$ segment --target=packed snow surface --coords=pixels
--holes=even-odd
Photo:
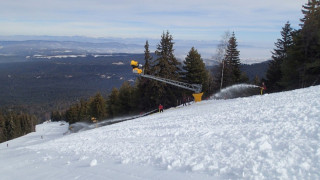
[[[320,86],[280,93],[260,95],[251,97],[226,100],[209,100],[187,106],[164,110],[164,113],[158,113],[137,119],[68,135],[62,135],[67,131],[68,125],[62,122],[43,123],[37,126],[35,132],[14,140],[0,144],[0,171],[1,179],[126,179],[286,179],[320,179]]]

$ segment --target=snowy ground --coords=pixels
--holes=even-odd
[[[4,180],[27,179],[146,179],[266,179],[320,179],[320,86],[288,92],[228,100],[213,100],[205,101],[188,106],[167,110],[163,113],[159,113],[130,121],[73,134],[63,135],[69,125],[60,123],[45,123],[37,126],[36,132],[14,140],[0,144],[0,179]]]

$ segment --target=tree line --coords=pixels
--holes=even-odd
[[[35,116],[23,113],[19,113],[8,111],[10,112],[0,112],[0,143],[6,141],[10,140],[35,131],[35,125],[37,124],[37,120]]]
[[[301,20],[300,29],[294,30],[293,29],[288,21],[281,30],[281,37],[275,44],[275,48],[272,53],[272,60],[270,63],[269,68],[266,74],[266,83],[269,88],[270,92],[277,92],[281,91],[307,87],[320,84],[320,0],[311,0],[303,6],[302,12],[304,16]]]
[[[247,76],[240,70],[240,52],[237,48],[238,44],[234,33],[228,35],[225,44],[220,46],[223,50],[219,61],[221,65],[216,69],[207,70],[200,53],[196,48],[192,47],[182,63],[178,61],[174,54],[174,44],[172,35],[167,31],[162,34],[161,39],[153,56],[149,49],[149,44],[147,40],[144,47],[144,64],[143,69],[144,73],[150,75],[192,84],[202,84],[203,99],[208,97],[223,87],[235,84],[249,81]],[[192,99],[193,92],[167,84],[139,76],[134,83],[124,82],[119,89],[115,88],[105,97],[100,92],[88,100],[82,100],[77,104],[72,106],[65,112],[54,111],[51,116],[54,121],[63,119],[70,123],[81,121],[85,121],[90,122],[92,117],[97,118],[98,120],[146,112],[156,109],[160,103],[166,108],[177,106],[185,99]]]
[[[311,0],[302,7],[302,12],[304,16],[301,20],[300,29],[294,31],[288,21],[281,30],[281,39],[277,40],[265,79],[261,79],[257,76],[252,83],[258,85],[263,81],[265,82],[269,93],[306,87],[320,84],[320,0]],[[240,61],[237,40],[234,33],[226,32],[218,45],[215,60],[220,63],[211,70],[207,70],[199,53],[195,47],[191,48],[188,54],[182,63],[178,61],[174,54],[174,44],[172,35],[167,31],[162,34],[161,39],[155,52],[155,57],[150,53],[148,41],[146,41],[144,55],[144,73],[151,75],[192,84],[202,84],[204,95],[204,99],[222,88],[236,84],[249,82],[247,75],[240,70]],[[73,122],[86,120],[89,121],[91,117],[96,117],[102,119],[137,113],[154,109],[161,103],[167,108],[178,105],[180,100],[186,97],[191,97],[192,92],[160,82],[148,79],[139,76],[134,84],[130,84],[126,82],[118,89],[114,88],[110,94],[104,98],[99,94],[87,101],[83,101],[67,110],[65,115],[60,115],[69,122]],[[53,113],[53,117],[58,113]]]

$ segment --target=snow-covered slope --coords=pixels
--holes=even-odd
[[[64,136],[61,134],[67,130],[67,126],[60,123],[45,123],[37,126],[37,132],[29,134],[25,136],[8,142],[10,147],[6,147],[7,142],[0,144],[0,171],[1,179],[320,179],[320,86],[317,86],[288,92],[228,100],[209,100],[183,107],[176,108],[134,120]]]

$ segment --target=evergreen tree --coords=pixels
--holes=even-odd
[[[97,93],[93,98],[90,104],[91,110],[91,115],[96,118],[99,119],[105,118],[106,116],[106,104],[105,100],[102,96],[101,93]]]
[[[22,135],[21,123],[20,120],[21,120],[18,115],[19,114],[14,113],[10,113],[12,114],[10,115],[14,123],[14,128],[15,126],[14,130],[14,134],[13,138],[14,138],[18,137]]]
[[[110,118],[117,117],[115,116],[119,115],[120,111],[119,98],[119,90],[117,88],[113,88],[112,91],[108,97],[107,102],[107,113]]]
[[[86,101],[82,99],[80,101],[79,115],[78,116],[79,121],[86,121],[91,122],[91,118],[92,116],[96,117],[93,115],[91,115],[90,106],[90,104]],[[58,111],[58,117],[61,117],[60,113]],[[106,112],[106,109],[105,106],[101,108],[104,108]],[[105,105],[105,102],[104,103]]]
[[[154,66],[152,70],[153,71],[153,75],[168,79],[175,80],[179,80],[180,72],[180,64],[176,58],[175,59],[173,45],[174,45],[172,36],[170,35],[168,31],[167,30],[167,34],[163,33],[162,37],[161,35],[161,40],[157,47],[157,51],[156,49],[155,53],[157,56]],[[155,82],[156,92],[156,100],[157,104],[162,104],[166,107],[175,106],[178,97],[180,93],[177,87],[172,86],[164,83],[158,82],[156,84]]]
[[[291,27],[289,22],[288,21],[282,29],[281,34],[282,38],[277,40],[275,44],[276,47],[272,53],[272,61],[270,61],[268,69],[266,73],[268,90],[271,92],[278,91],[280,91],[282,88],[280,84],[280,81],[282,77],[281,66],[282,62],[289,56],[287,55],[289,47],[291,47],[293,43],[292,35],[293,31]]]
[[[0,143],[5,141],[7,140],[6,135],[5,120],[1,112],[0,114]]]
[[[15,125],[12,114],[8,116],[5,122],[6,134],[7,140],[9,140],[15,138]]]
[[[119,103],[120,115],[124,115],[128,114],[132,111],[135,104],[134,105],[134,100],[133,93],[134,93],[133,89],[127,81],[125,81],[122,85],[119,90]]]
[[[68,124],[71,124],[79,121],[78,118],[79,109],[78,106],[73,106],[69,108],[66,112],[66,121],[70,123]]]
[[[147,40],[146,43],[144,47],[145,47],[144,56],[145,63],[144,64],[144,74],[151,74],[152,64],[152,58],[153,58],[150,53],[149,46],[149,44]]]
[[[202,91],[208,93],[208,74],[204,64],[203,60],[197,50],[193,47],[192,47],[188,54],[183,63],[183,68],[185,71],[185,76],[184,78],[187,83],[192,84],[201,84],[202,86]]]
[[[174,45],[173,38],[169,33],[168,30],[166,34],[164,33],[162,34],[160,44],[158,44],[157,49],[155,52],[156,56],[157,54],[157,59],[155,60],[155,64],[153,69],[155,77],[156,76],[174,80],[179,80],[180,64],[176,58],[175,59],[173,45]]]
[[[51,121],[59,121],[64,120],[64,117],[62,112],[58,111],[52,111],[51,114]]]
[[[155,103],[156,105],[155,98],[155,93],[156,82],[147,78],[139,77],[137,81],[136,80],[137,91],[137,95],[135,96],[139,97],[139,102],[137,102],[139,105],[139,109],[144,111],[146,110],[147,111],[155,108]],[[149,75],[153,74],[153,63],[152,58],[153,58],[150,53],[148,41],[146,41],[144,56],[145,63],[144,64],[144,74],[148,74]]]
[[[31,132],[35,130],[35,124],[37,119],[33,116],[20,112],[21,113],[12,112],[14,111],[8,112],[4,111],[4,114],[0,113],[0,142],[1,142],[13,139],[21,136]]]
[[[301,88],[317,84],[319,84],[320,74],[320,9],[320,4],[319,0],[310,0],[307,4],[303,6],[302,14],[303,12],[304,16],[301,20],[301,29],[294,32],[293,35],[293,45],[289,49],[288,53],[288,57],[284,60],[281,68],[283,75],[281,83],[286,89],[290,89]]]
[[[303,87],[318,84],[320,84],[320,42],[320,0],[310,0],[307,4],[303,6],[302,14],[304,14],[304,18],[300,20],[303,22],[301,32],[302,39],[302,43],[304,48],[303,51],[305,59],[305,70],[304,68],[305,75],[303,81]]]
[[[224,63],[224,85],[225,83],[224,87],[228,86],[241,82],[240,76],[241,78],[240,63],[239,52],[237,49],[237,43],[236,38],[234,32],[233,32],[228,42],[225,58]]]

